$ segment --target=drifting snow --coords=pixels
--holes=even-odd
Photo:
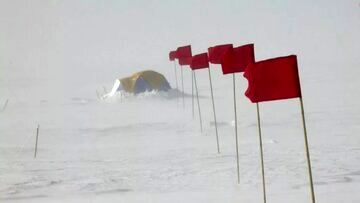
[[[0,107],[9,99],[5,109],[0,112],[0,202],[235,202],[262,202],[261,178],[256,109],[244,96],[247,83],[241,74],[236,75],[240,163],[240,185],[236,180],[236,170],[232,76],[223,76],[219,65],[211,65],[221,153],[217,154],[208,72],[196,70],[204,130],[201,134],[196,108],[193,119],[191,91],[191,73],[187,67],[174,69],[167,56],[168,51],[191,42],[194,54],[206,51],[209,46],[231,42],[236,46],[247,43],[255,43],[256,60],[297,53],[305,109],[317,203],[360,202],[360,129],[359,88],[360,19],[358,2],[354,1],[212,1],[167,1],[147,3],[136,1],[32,1],[28,3],[10,0],[1,0],[0,5]],[[309,188],[299,101],[294,100],[260,103],[263,137],[267,194],[268,202],[300,203],[311,202]],[[181,86],[180,74],[184,77],[185,107],[183,107],[182,92],[175,90],[168,92],[149,92],[135,96],[115,94],[111,97],[103,100],[96,98],[95,89],[102,86],[113,87],[106,82],[117,76],[125,76],[148,67],[165,75],[172,87]],[[37,158],[33,159],[36,128],[40,124],[39,146]],[[175,73],[179,82],[175,83]]]
[[[170,89],[167,91],[162,91],[154,90],[136,94],[125,92],[127,91],[121,90],[115,91],[113,94],[111,90],[111,92],[100,97],[102,101],[109,102],[124,102],[142,99],[148,99],[146,98],[165,100],[177,99],[178,100],[182,98],[182,94],[179,90],[175,89]],[[185,96],[188,97],[192,95],[184,94],[184,98]]]
[[[102,101],[86,98],[75,98],[63,103],[30,104],[10,103],[6,111],[2,113],[1,132],[1,160],[0,175],[1,183],[0,192],[2,201],[31,202],[91,201],[154,202],[207,202],[240,201],[257,202],[261,201],[261,184],[258,143],[255,116],[244,109],[248,104],[239,105],[240,170],[241,184],[236,184],[236,165],[231,108],[227,108],[224,102],[230,105],[231,101],[223,100],[221,96],[216,96],[216,103],[219,110],[219,129],[221,154],[217,154],[211,108],[206,83],[203,83],[200,101],[202,105],[205,131],[200,133],[197,117],[191,119],[191,95],[185,98],[186,109],[182,108],[182,97],[177,90],[166,92],[148,92],[137,95],[117,95]],[[308,202],[309,192],[305,156],[303,149],[302,128],[299,114],[296,110],[276,115],[263,111],[263,123],[267,190],[269,201],[282,202]],[[310,112],[308,119],[311,131],[310,136],[314,175],[317,198],[327,202],[338,202],[347,195],[349,202],[357,202],[357,197],[352,194],[359,185],[358,164],[358,156],[354,156],[358,150],[357,143],[338,146],[338,143],[344,143],[348,138],[338,135],[333,142],[323,142],[329,135],[323,132],[327,113],[323,111]],[[38,157],[33,160],[33,151],[34,135],[36,123],[40,123],[40,133]],[[271,105],[275,109],[284,108],[284,102]],[[329,194],[328,190],[341,191],[343,195],[333,193]],[[227,109],[225,118],[220,109]],[[216,94],[221,95],[220,89],[215,87]],[[21,127],[13,128],[19,123],[23,123]],[[289,101],[295,107],[297,102]],[[31,115],[35,120],[27,120]]]

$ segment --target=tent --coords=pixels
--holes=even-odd
[[[130,93],[136,94],[148,91],[156,90],[161,91],[167,91],[171,88],[168,81],[166,79],[163,75],[157,72],[150,70],[147,70],[135,73],[129,77],[127,77],[120,79],[116,79],[113,87],[110,93],[104,95],[105,98],[109,96],[113,96],[117,91],[124,91]]]

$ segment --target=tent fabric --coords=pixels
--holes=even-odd
[[[145,80],[144,79],[143,77],[139,77],[136,82],[134,88],[133,93],[137,94],[142,92],[151,91],[152,89],[151,85]]]
[[[142,92],[154,90],[159,90],[166,91],[170,89],[171,88],[168,82],[165,77],[161,74],[154,71],[148,70],[144,71],[138,72],[129,77],[124,78],[120,79],[121,85],[126,92],[134,93],[136,94]]]

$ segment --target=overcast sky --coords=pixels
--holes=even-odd
[[[307,0],[296,1],[282,0],[261,1],[247,0],[193,0],[102,0],[0,0],[0,84],[11,86],[8,80],[20,80],[24,82],[44,81],[40,84],[46,84],[50,81],[54,81],[58,84],[65,83],[79,84],[84,83],[112,81],[117,77],[128,74],[132,71],[150,68],[161,71],[168,69],[168,51],[182,45],[191,44],[194,54],[206,51],[209,46],[224,43],[232,43],[236,46],[247,43],[255,43],[256,60],[291,54],[298,54],[302,64],[309,66],[326,66],[339,75],[345,71],[337,68],[345,64],[352,66],[359,66],[360,40],[360,0],[323,0],[319,1]],[[87,78],[80,83],[78,77]]]

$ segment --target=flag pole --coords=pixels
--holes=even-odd
[[[265,178],[264,162],[263,155],[263,147],[261,131],[260,112],[259,114],[259,105],[260,104],[256,103],[257,109],[258,128],[259,139],[260,147],[261,163],[262,176],[262,180],[263,196],[263,202],[266,203],[266,195]]]
[[[194,80],[193,71],[191,68],[191,72],[192,84],[192,90],[191,88],[192,94],[192,118],[194,118],[194,90],[193,85],[194,87]]]
[[[6,108],[9,101],[9,99],[7,99],[4,104],[3,109],[2,107],[2,112],[4,112]]]
[[[236,103],[236,95],[235,78],[235,73],[233,73],[233,87],[234,101],[234,105],[235,121],[235,133],[236,145],[236,149],[237,165],[237,173],[238,183],[240,183],[240,176],[239,159],[238,143],[238,139],[237,124],[237,120]]]
[[[176,62],[174,59],[174,70],[175,76],[176,88],[178,91],[178,84],[177,73],[176,66]]]
[[[176,66],[176,62],[174,59],[174,67],[175,77],[176,87],[178,90],[178,84],[177,75]]]
[[[303,126],[304,134],[305,146],[306,150],[307,162],[308,168],[309,178],[311,193],[312,203],[315,203],[315,195],[313,181],[311,165],[310,154],[309,150],[307,134],[305,118],[304,107],[302,97],[299,97],[300,101],[302,117]]]
[[[219,154],[220,152],[219,142],[218,133],[217,125],[216,114],[214,101],[213,90],[212,85],[210,66],[208,69],[209,76],[210,86],[212,100],[213,112],[214,116],[215,128],[216,134],[217,150]]]
[[[183,68],[181,64],[181,72],[182,86],[182,96],[183,104],[183,108],[185,108],[184,92],[184,88],[183,77]]]
[[[197,98],[197,102],[198,106],[199,116],[200,126],[201,132],[203,131],[202,122],[202,120],[200,106],[198,92],[197,84],[196,80],[196,76],[195,71],[192,71],[193,73],[195,88]]]
[[[36,158],[37,154],[38,143],[39,129],[40,126],[38,124],[37,128],[36,139],[34,153],[34,158]]]

